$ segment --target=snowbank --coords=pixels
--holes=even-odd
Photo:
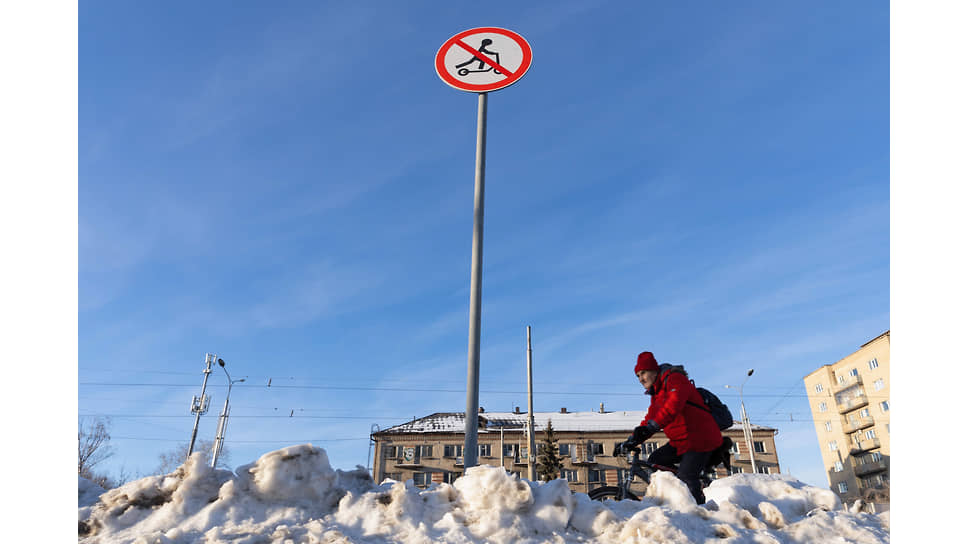
[[[96,483],[80,476],[78,476],[78,506],[81,507],[93,505],[98,499],[100,495],[106,491],[106,490]]]
[[[397,542],[411,544],[437,542],[470,543],[572,543],[719,542],[798,542],[889,543],[888,516],[844,511],[835,494],[827,490],[811,487],[787,475],[737,475],[714,482],[705,492],[710,501],[703,508],[694,504],[685,485],[669,474],[656,474],[644,500],[601,503],[590,500],[586,494],[572,493],[563,479],[541,484],[517,478],[494,466],[474,466],[453,484],[440,484],[421,491],[408,482],[373,483],[363,468],[348,472],[331,469],[325,450],[306,444],[271,452],[233,472],[209,468],[198,453],[171,474],[144,478],[103,493],[93,507],[83,503],[79,480],[79,542],[152,544],[211,543],[358,543]]]

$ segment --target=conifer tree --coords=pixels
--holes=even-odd
[[[551,420],[549,419],[542,441],[538,446],[538,454],[536,460],[537,465],[536,469],[539,479],[543,481],[549,481],[558,478],[563,467],[562,458],[558,453],[558,448],[557,439],[552,426]]]

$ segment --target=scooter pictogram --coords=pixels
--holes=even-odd
[[[455,68],[458,68],[458,75],[465,76],[471,73],[484,73],[493,69],[495,74],[501,74],[501,71],[488,65],[485,70],[485,62],[476,55],[473,55],[468,61],[455,65]],[[487,47],[493,43],[492,39],[484,38],[477,52],[489,55],[493,55],[497,64],[500,64],[500,58],[497,52],[488,50]],[[476,61],[478,62],[478,70],[472,70],[464,67],[471,64]]]

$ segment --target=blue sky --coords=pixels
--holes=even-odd
[[[477,97],[448,88],[434,73],[433,56],[448,37],[472,27],[501,26],[522,34],[534,48],[534,64],[521,82],[489,95],[480,402],[489,411],[525,407],[525,330],[533,326],[536,410],[645,409],[648,404],[631,372],[638,351],[653,350],[661,362],[681,363],[739,413],[739,398],[722,385],[741,383],[747,367],[757,368],[743,391],[752,422],[775,427],[782,470],[818,486],[826,482],[802,378],[817,367],[838,360],[890,327],[889,6],[881,3],[491,2],[483,13],[472,3],[325,2],[81,3],[78,15],[78,414],[111,416],[116,453],[105,469],[147,473],[157,465],[158,454],[188,440],[193,423],[188,402],[200,391],[205,352],[217,353],[241,384],[234,386],[227,444],[236,465],[288,444],[310,442],[326,448],[335,467],[366,463],[369,429],[440,411],[464,410]],[[198,434],[211,440],[228,381],[218,368],[208,382],[213,405]]]

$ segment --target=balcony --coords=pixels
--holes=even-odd
[[[845,414],[850,411],[860,408],[867,405],[869,401],[865,394],[861,394],[846,401],[837,403],[838,411],[841,415]]]
[[[864,417],[856,417],[852,418],[846,417],[842,418],[843,430],[845,434],[849,434],[865,428],[873,426],[875,423],[873,416],[868,416]]]
[[[871,439],[865,439],[854,443],[851,448],[850,453],[852,455],[858,455],[874,449],[880,448],[880,441],[876,438]]]
[[[883,459],[876,461],[867,463],[857,464],[855,465],[854,470],[856,476],[861,477],[887,470],[889,467],[887,460]]]
[[[854,376],[848,376],[843,383],[839,382],[832,388],[833,393],[837,393],[854,386],[861,386],[863,383],[862,377],[859,374]]]

